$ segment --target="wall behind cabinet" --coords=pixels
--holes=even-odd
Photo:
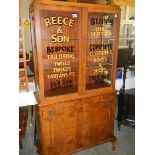
[[[25,18],[29,19],[29,7],[33,0],[20,0],[22,3],[22,7],[21,5],[22,9],[22,16],[20,17]],[[32,51],[31,36],[30,29],[28,30],[24,30],[24,34],[25,44],[25,51],[27,52]]]

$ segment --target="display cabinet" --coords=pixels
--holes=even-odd
[[[46,0],[37,0],[31,5],[30,9],[31,29],[35,71],[35,84],[36,90],[35,95],[38,102],[36,117],[35,140],[41,150],[43,155],[51,155],[68,154],[99,144],[111,141],[112,143],[112,147],[114,150],[116,143],[116,139],[114,135],[115,101],[116,93],[115,88],[116,68],[118,45],[120,18],[120,10],[117,6],[90,4],[71,2],[58,2]]]
[[[121,6],[121,20],[120,31],[119,44],[119,48],[128,48],[130,43],[130,47],[134,49],[133,52],[134,54],[135,52],[135,8],[133,7],[125,6]]]

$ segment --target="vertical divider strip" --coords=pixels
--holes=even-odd
[[[82,37],[83,43],[83,61],[82,65],[83,63],[82,67],[83,65],[82,72],[83,78],[82,89],[84,95],[86,92],[86,69],[87,57],[86,59],[87,51],[87,39],[88,25],[87,26],[88,18],[88,9],[87,8],[83,8],[83,39]]]
[[[34,6],[34,11],[36,15],[35,19],[36,33],[36,43],[37,47],[38,61],[38,66],[39,78],[39,82],[40,96],[40,100],[43,101],[44,97],[44,86],[43,71],[43,67],[42,63],[43,65],[42,58],[41,43],[41,33],[40,18],[40,11],[39,13],[40,9],[40,5],[38,4]]]
[[[79,61],[79,64],[78,62],[79,68],[78,67],[79,71],[79,73],[78,77],[79,75],[78,86],[78,94],[81,95],[83,94],[83,87],[82,89],[83,83],[83,77],[82,73],[83,65],[82,67],[83,63],[83,41],[82,43],[83,36],[83,32],[82,34],[83,30],[83,15],[82,8],[80,8],[80,12],[79,13],[80,17],[79,18],[80,22],[79,27],[79,59],[78,57]]]

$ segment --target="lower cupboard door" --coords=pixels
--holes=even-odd
[[[71,101],[73,102],[69,102],[61,103],[46,107],[43,111],[43,115],[41,121],[43,139],[44,143],[42,144],[44,145],[43,147],[45,154],[46,155],[57,155],[72,151],[73,151],[80,147],[78,146],[79,142],[78,141],[80,137],[78,139],[78,132],[76,115],[77,111],[77,106],[76,101]]]

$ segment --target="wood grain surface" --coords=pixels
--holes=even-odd
[[[115,84],[118,43],[120,16],[120,8],[116,6],[93,4],[66,2],[61,2],[45,0],[37,0],[30,6],[31,27],[32,41],[34,56],[35,78],[36,90],[35,95],[38,102],[37,111],[37,116],[39,140],[37,144],[42,150],[42,155],[53,155],[70,154],[77,151],[88,148],[95,145],[111,141],[112,143],[112,148],[115,149],[116,143],[116,139],[114,135],[115,102],[116,93],[115,90]],[[93,57],[89,55],[90,50],[89,49],[90,44],[104,44],[105,41],[112,43],[112,52],[107,58],[108,63],[112,63],[107,69],[109,74],[106,78],[111,82],[107,85],[100,83],[96,86],[96,83],[89,81],[91,77],[90,76],[100,75],[92,71],[95,66],[99,66],[98,62],[96,63]],[[110,19],[114,20],[109,29],[112,34],[110,37],[95,37],[90,36],[91,32],[97,29],[96,27],[103,27],[107,24],[103,23],[97,24],[93,26],[91,23],[92,18],[100,18],[102,23],[102,18]],[[56,51],[56,47],[65,47],[67,46],[72,46],[75,48],[72,52],[74,55],[74,59],[66,58],[54,58],[52,54],[66,54],[70,53],[66,49],[62,50]],[[62,69],[60,73],[68,72],[65,67],[70,67],[70,70],[75,73],[75,76],[54,78],[49,76],[51,74],[59,73],[58,69]],[[51,36],[52,34],[69,36],[69,41],[56,40],[51,40]],[[67,84],[73,86],[67,89],[63,86]],[[49,52],[52,58],[50,60],[48,57]],[[45,25],[45,18],[48,22]],[[61,63],[60,67],[57,63]],[[64,33],[60,32],[61,29]]]

